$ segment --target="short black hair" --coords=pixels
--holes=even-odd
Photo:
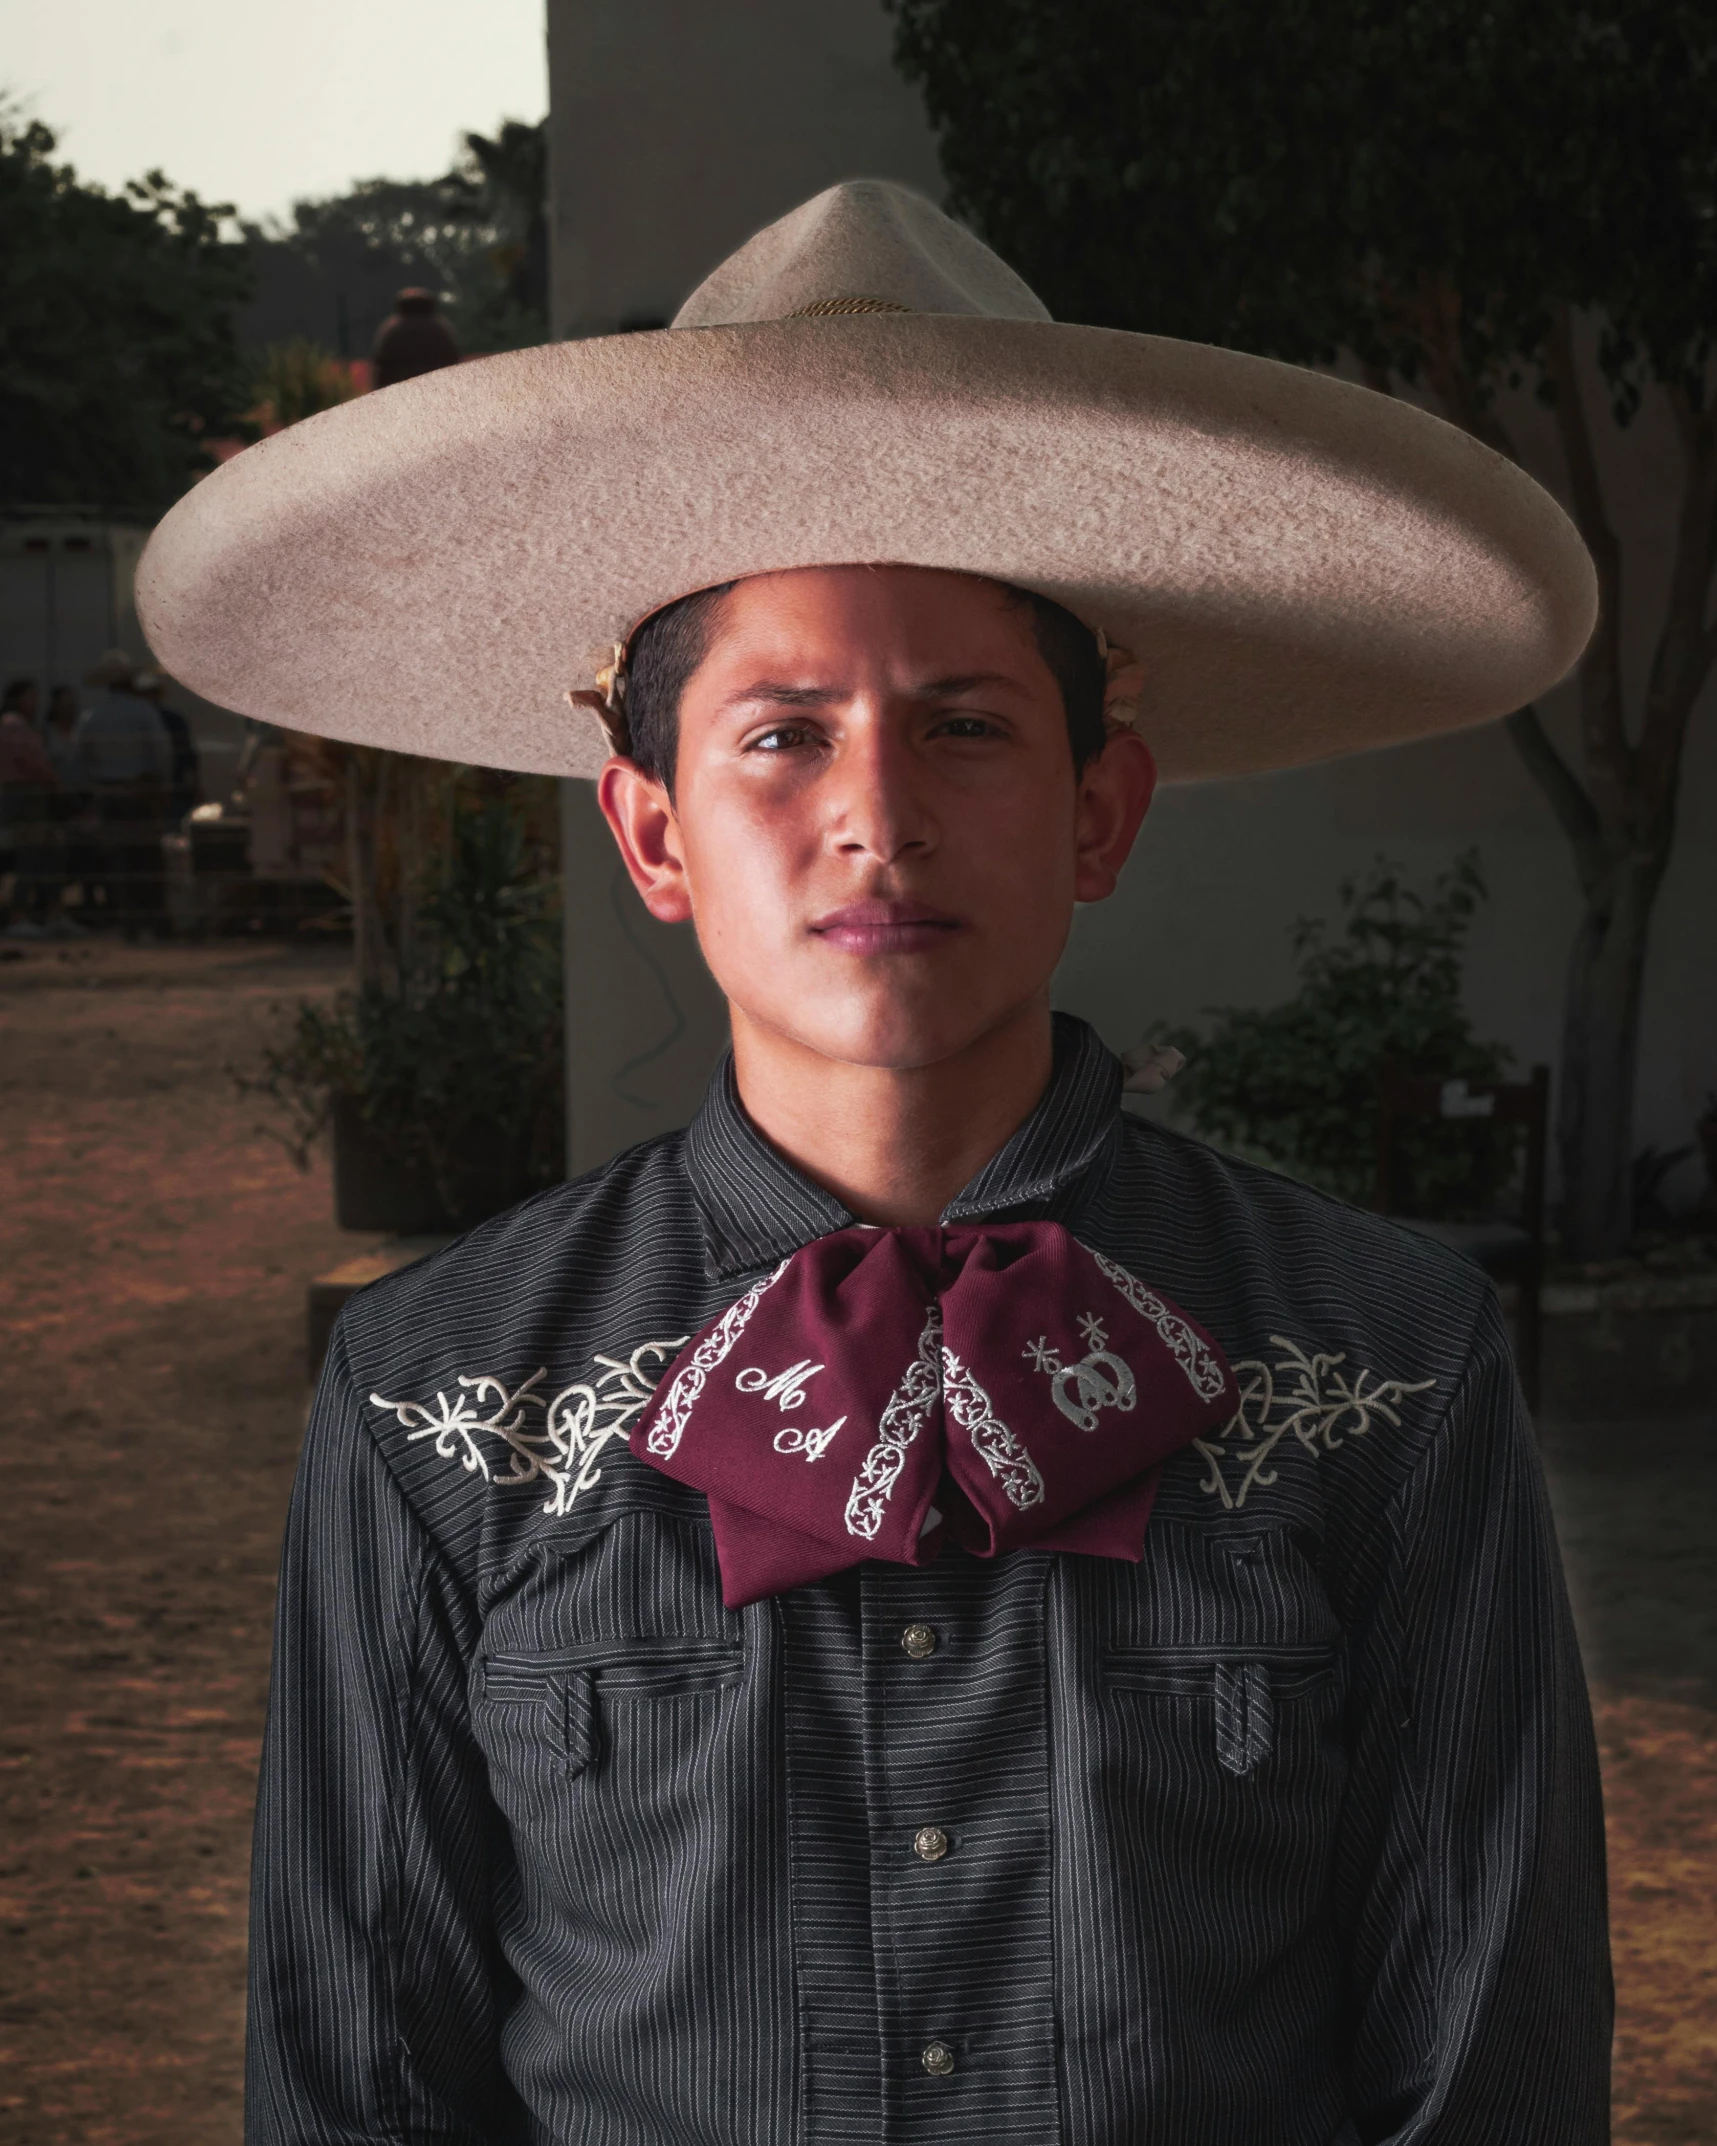
[[[6,711],[12,711],[19,706],[27,694],[37,688],[37,682],[33,677],[19,676],[7,681],[0,705]]]
[[[636,632],[627,655],[625,713],[629,756],[641,769],[672,792],[677,754],[679,708],[684,689],[707,653],[713,619],[735,583],[728,582],[691,593],[650,616]]]
[[[637,630],[629,650],[625,708],[630,757],[644,772],[673,790],[677,754],[679,709],[684,688],[708,651],[712,623],[733,581],[692,593],[655,613]],[[1061,691],[1076,775],[1102,750],[1107,736],[1103,714],[1107,666],[1093,631],[1067,609],[1036,592],[1005,583],[995,583],[1008,607],[1028,611],[1036,646]]]

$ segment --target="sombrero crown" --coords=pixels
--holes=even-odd
[[[1170,780],[1280,766],[1485,721],[1526,702],[1573,666],[1595,619],[1595,575],[1573,527],[1544,490],[1488,447],[1409,404],[1326,376],[1225,350],[1053,321],[1026,285],[982,242],[905,188],[869,180],[831,188],[750,240],[690,296],[670,330],[569,342],[450,368],[335,407],[262,442],[203,481],[161,523],[139,570],[138,611],[161,664],[214,702],[302,730],[520,770],[593,774],[606,750],[594,720],[566,705],[641,618],[692,589],[795,566],[885,561],[987,575],[1046,593],[1140,655],[1147,681],[1141,726]]]

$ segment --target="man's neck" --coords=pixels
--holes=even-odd
[[[830,1060],[784,1036],[753,1024],[735,1007],[732,1012],[735,1068],[740,1097],[754,1124],[806,1175],[836,1195],[859,1220],[882,1224],[933,1225],[952,1199],[1000,1149],[1043,1097],[1054,1065],[1048,999],[1018,1013],[954,1057],[904,1072]]]

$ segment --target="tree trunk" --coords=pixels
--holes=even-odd
[[[1562,1232],[1565,1249],[1577,1260],[1613,1259],[1623,1251],[1632,1232],[1631,1141],[1642,987],[1652,908],[1668,857],[1623,855],[1587,894],[1587,905],[1571,952],[1565,1006],[1557,1133],[1565,1192]]]
[[[389,756],[362,748],[350,748],[346,771],[346,829],[352,910],[355,978],[360,990],[398,988],[381,896],[379,851],[384,790]]]
[[[1622,546],[1607,513],[1575,356],[1571,314],[1557,308],[1544,353],[1575,517],[1598,571],[1599,619],[1579,672],[1584,779],[1573,774],[1529,707],[1508,720],[1509,734],[1544,791],[1571,843],[1586,908],[1572,951],[1565,1004],[1558,1137],[1563,1179],[1563,1244],[1572,1257],[1588,1261],[1617,1257],[1631,1236],[1633,1113],[1642,986],[1652,909],[1672,852],[1682,757],[1688,725],[1717,655],[1717,628],[1705,618],[1717,543],[1717,415],[1681,381],[1662,384],[1681,447],[1684,480],[1667,589],[1636,737],[1629,734],[1621,652]]]

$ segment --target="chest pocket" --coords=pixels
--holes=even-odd
[[[545,1654],[499,1653],[483,1661],[474,1711],[479,1738],[489,1757],[492,1778],[504,1805],[549,1781],[564,1782],[624,1759],[629,1741],[646,1726],[647,1712],[682,1702],[715,1701],[741,1682],[744,1652],[737,1642],[661,1639],[605,1642],[572,1652]]]
[[[1104,1661],[1104,1681],[1109,1692],[1182,1703],[1195,1735],[1207,1738],[1220,1766],[1234,1777],[1249,1777],[1269,1760],[1276,1747],[1279,1718],[1329,1695],[1336,1680],[1337,1652],[1334,1646],[1261,1645],[1236,1651],[1215,1647],[1112,1649]]]

